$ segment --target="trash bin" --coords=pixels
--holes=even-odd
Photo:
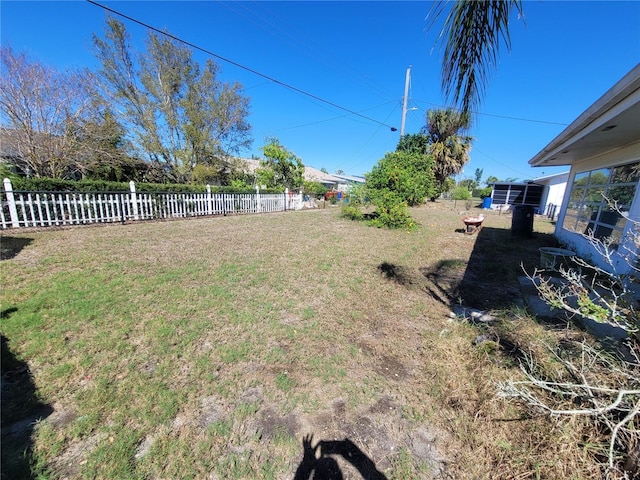
[[[484,197],[482,203],[482,207],[483,209],[487,209],[491,208],[492,200],[492,198],[490,197]]]
[[[527,237],[531,237],[533,232],[534,207],[529,205],[514,205],[512,208],[512,223],[511,232],[513,236]]]

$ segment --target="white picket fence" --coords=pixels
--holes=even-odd
[[[0,193],[2,197],[0,213],[1,228],[39,227],[107,223],[202,216],[277,212],[301,209],[303,204],[302,194],[285,193],[281,194],[262,194],[257,189],[255,194],[239,193],[212,193],[208,184],[206,193],[156,193],[136,192],[134,181],[130,183],[130,192],[58,192],[14,191],[10,179],[4,179],[4,191]]]

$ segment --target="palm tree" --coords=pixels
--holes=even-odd
[[[463,113],[477,110],[485,91],[489,72],[497,67],[500,44],[504,43],[508,51],[511,45],[508,27],[509,17],[514,8],[518,11],[518,18],[524,18],[522,0],[458,0],[453,3],[444,21],[439,37],[444,43],[444,52],[442,70],[442,87],[445,94]],[[431,25],[443,14],[450,2],[446,0],[439,0],[434,4],[428,17]]]
[[[438,193],[443,193],[447,178],[460,172],[469,159],[469,152],[471,147],[472,137],[460,134],[470,127],[470,114],[453,109],[445,109],[443,110],[431,110],[427,112],[427,124],[424,130],[430,146],[430,152],[434,162],[433,169],[438,188]]]

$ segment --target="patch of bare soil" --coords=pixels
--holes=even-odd
[[[54,459],[50,466],[51,470],[56,473],[57,477],[65,479],[77,478],[80,467],[86,463],[86,456],[90,453],[97,447],[99,443],[105,439],[107,435],[104,433],[96,433],[88,437],[76,441],[70,444],[67,449]]]
[[[322,446],[337,463],[345,479],[363,479],[362,471],[352,462],[341,453],[342,449],[357,447],[370,461],[379,473],[391,468],[398,459],[401,449],[407,449],[412,458],[423,465],[428,474],[425,478],[438,478],[446,471],[446,457],[436,448],[436,438],[443,433],[427,425],[415,425],[403,418],[403,405],[390,396],[384,396],[374,403],[352,410],[348,408],[343,399],[335,399],[326,410],[300,420],[300,424],[304,424],[307,429],[316,433],[315,443]],[[302,438],[304,431],[298,431],[298,437]]]

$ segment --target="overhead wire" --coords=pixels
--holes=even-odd
[[[246,12],[258,18],[258,22],[250,20],[271,35],[281,39],[313,60],[321,63],[353,80],[385,100],[396,95],[388,89],[375,81],[375,77],[371,77],[357,70],[353,64],[335,55],[333,51],[328,51],[312,37],[306,35],[291,24],[268,9],[260,2],[250,4],[254,8],[249,8],[245,2],[239,2],[232,5],[238,5]],[[236,9],[225,3],[226,7],[236,13]],[[349,69],[344,68],[344,65],[349,65]],[[269,30],[263,27],[269,25]],[[277,36],[274,31],[281,34]]]
[[[334,168],[339,169],[344,166],[349,164],[349,163],[356,155],[360,153],[365,146],[377,135],[380,129],[380,125],[367,140],[346,160]],[[399,105],[395,105],[394,107],[386,117],[385,121],[395,112]],[[364,160],[354,164],[349,165],[353,168],[362,164]]]
[[[244,88],[246,90],[270,83],[274,83],[299,94],[348,113],[349,114],[318,121],[281,129],[280,130],[299,128],[352,116],[356,116],[379,126],[372,136],[360,147],[359,152],[378,134],[380,127],[387,127],[393,132],[398,130],[386,122],[396,108],[395,107],[383,122],[367,116],[282,81],[220,55],[142,21],[99,3],[94,0],[87,0],[87,2],[116,15],[199,51],[267,80],[267,82]],[[559,122],[531,119],[512,116],[473,111],[473,114],[526,122],[564,126],[569,124]],[[523,174],[507,165],[503,164],[474,148],[474,150],[496,163],[517,173]],[[441,108],[448,108],[443,105],[423,100],[414,101]],[[410,115],[409,120],[420,129],[423,125],[415,117]],[[358,152],[356,152],[338,167],[345,166]],[[426,110],[417,106],[418,111],[426,112]],[[249,12],[261,19],[263,18],[250,11]],[[283,32],[289,37],[293,38],[289,33]]]
[[[213,52],[153,26],[123,13],[92,0],[86,0],[87,2],[148,29],[206,54],[268,80],[288,89],[331,106],[379,125],[386,127],[395,132],[397,128],[361,114],[343,106],[291,85],[227,58]]]
[[[337,120],[351,116],[346,114],[339,116],[325,119],[311,122],[303,124],[286,127],[281,128],[273,131],[274,133],[281,131],[288,130],[310,126],[331,121]],[[396,103],[393,100],[392,102],[388,102],[384,104],[362,110],[360,112],[376,109],[391,103]]]
[[[474,111],[470,111],[470,113],[477,115],[494,117],[525,122],[545,124],[563,126],[568,126],[568,124],[560,122],[531,119],[519,117],[505,115],[495,114],[483,112]],[[416,100],[414,101],[434,106],[440,108],[444,109],[449,107],[424,100]],[[426,113],[427,109],[420,109]]]
[[[474,152],[477,152],[484,156],[491,161],[496,163],[502,166],[503,167],[508,169],[525,177],[528,175],[523,173],[517,170],[508,165],[496,160],[485,153],[479,150],[475,147],[473,149]]]

